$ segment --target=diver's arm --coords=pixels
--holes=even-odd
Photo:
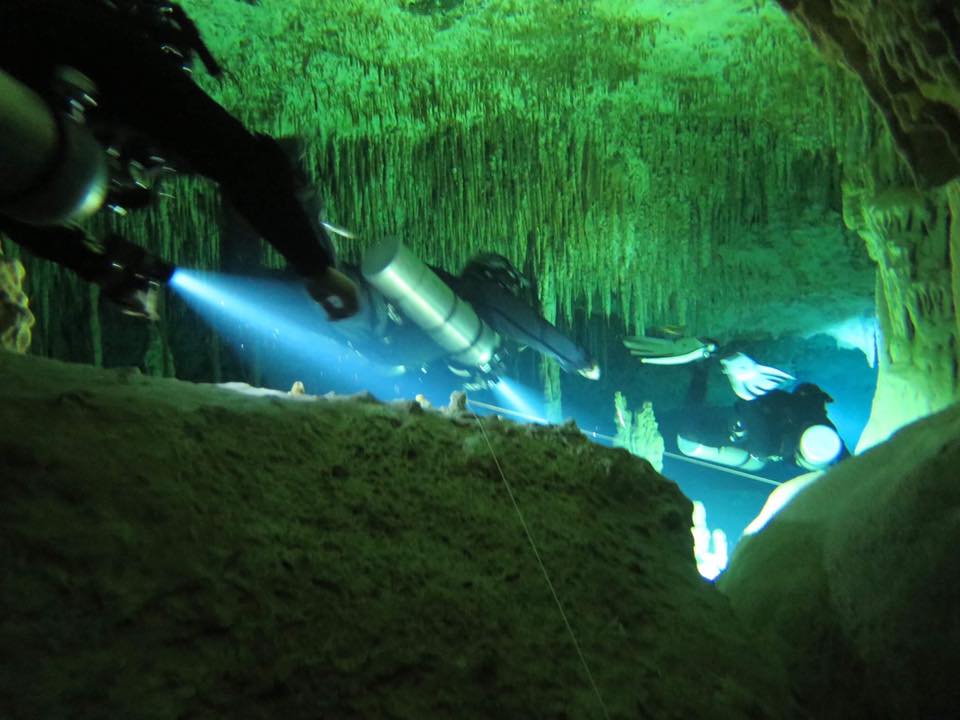
[[[191,83],[179,89],[192,105],[196,114],[194,129],[184,127],[179,137],[171,137],[169,141],[179,155],[195,170],[217,182],[231,204],[267,242],[273,246],[307,282],[308,291],[333,320],[349,317],[358,310],[357,288],[350,279],[335,269],[329,241],[319,236],[326,231],[311,222],[300,200],[301,187],[297,184],[297,174],[280,145],[268,136],[251,134],[238,121]]]
[[[296,174],[285,154],[276,141],[267,136],[251,134],[236,120],[204,95],[192,98],[197,110],[209,115],[206,119],[198,118],[197,123],[209,126],[201,130],[191,131],[184,127],[184,137],[176,139],[175,151],[189,164],[191,169],[217,182],[234,209],[305,278],[321,273],[334,263],[327,243],[317,237],[324,230],[314,227],[298,197],[300,190],[295,180]],[[210,124],[218,126],[223,134],[216,140],[210,137]]]
[[[88,242],[88,236],[80,229],[54,226],[44,227],[31,225],[0,215],[0,232],[34,256],[53,261],[76,272],[87,280],[91,279],[88,274],[103,260],[103,254],[95,251]]]
[[[158,320],[157,297],[159,286],[168,282],[174,271],[174,266],[114,233],[101,240],[95,240],[78,228],[59,226],[40,226],[24,223],[0,215],[0,232],[37,257],[53,261],[73,271],[83,279],[99,286],[106,297],[121,307],[124,313],[153,320]]]
[[[267,242],[274,246],[302,276],[316,282],[324,301],[332,298],[347,311],[356,304],[356,287],[330,271],[333,261],[299,201],[296,173],[274,139],[253,133],[202,90],[158,44],[130,23],[129,18],[101,3],[70,0],[8,0],[0,14],[0,65],[29,84],[49,82],[58,66],[73,67],[90,78],[97,87],[98,103],[95,120],[106,128],[123,127],[148,140],[188,169],[216,181],[229,201]]]

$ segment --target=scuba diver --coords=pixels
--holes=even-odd
[[[203,42],[195,25],[177,4],[161,0],[5,0],[0,7],[0,205],[0,231],[32,253],[61,264],[94,283],[128,314],[155,319],[158,288],[170,280],[175,267],[116,234],[97,240],[76,226],[105,207],[120,213],[150,205],[155,198],[158,180],[174,168],[214,180],[229,203],[283,256],[302,279],[310,296],[335,320],[352,315],[358,307],[356,286],[334,267],[322,228],[311,222],[298,197],[297,176],[281,147],[270,137],[252,133],[193,82],[189,74],[192,57],[197,56],[211,75],[219,79],[224,73]]]
[[[797,383],[795,378],[779,370],[758,364],[742,353],[736,353],[720,360],[724,372],[738,397],[732,408],[706,410],[701,414],[694,414],[677,435],[678,448],[683,454],[747,470],[758,470],[770,462],[791,462],[807,470],[823,470],[850,455],[834,423],[829,419],[826,406],[833,401],[832,397],[814,383]]]
[[[481,319],[502,337],[510,340],[519,346],[532,349],[555,360],[565,372],[579,374],[587,379],[596,380],[601,376],[599,367],[586,350],[575,343],[540,315],[532,304],[522,296],[524,290],[529,287],[529,282],[504,256],[493,253],[484,253],[471,259],[459,276],[450,279],[451,286],[457,294],[471,304]]]
[[[304,166],[306,151],[302,138],[291,136],[277,140],[295,168],[302,190],[297,194],[312,223],[325,233],[327,251],[339,271],[353,282],[358,292],[357,313],[324,328],[323,332],[380,367],[383,373],[395,376],[439,370],[451,373],[466,390],[482,389],[497,381],[509,344],[532,349],[555,360],[564,371],[597,380],[601,370],[587,352],[536,311],[536,299],[528,281],[506,257],[495,253],[481,253],[472,258],[458,275],[422,262],[395,236],[366,246],[359,264],[340,261],[334,241],[335,236],[357,241],[356,233],[329,222],[318,190],[309,186],[309,169]],[[285,281],[290,273],[263,268],[257,252],[257,231],[227,203],[221,220],[222,258],[226,271]]]
[[[720,366],[737,398],[732,407],[709,407],[705,404],[709,363],[699,363],[695,368],[687,399],[690,411],[677,435],[677,447],[684,455],[750,471],[758,470],[771,462],[791,462],[807,470],[823,470],[850,455],[825,407],[834,399],[815,384],[797,381],[793,376],[776,368],[761,365],[743,353],[734,352],[719,359]],[[718,346],[717,342],[690,338],[687,342],[675,343],[672,355],[666,344],[657,342],[646,344],[643,338],[628,338],[624,341],[634,354],[649,359],[647,364],[680,364],[696,362],[714,356]]]
[[[488,252],[472,258],[458,276],[423,263],[396,238],[390,238],[366,248],[359,268],[342,266],[344,273],[354,279],[360,289],[359,313],[333,327],[334,331],[360,354],[394,367],[397,373],[441,366],[462,380],[466,389],[480,389],[498,381],[507,342],[531,348],[557,361],[563,370],[597,380],[601,370],[588,353],[540,315],[521,293],[529,283],[504,256]]]

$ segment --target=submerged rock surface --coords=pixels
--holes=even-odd
[[[502,467],[551,578],[610,717],[774,718],[791,715],[785,680],[772,660],[757,661],[757,649],[721,594],[697,575],[691,548],[690,504],[673,484],[626,451],[601,449],[568,428],[527,427],[487,418],[482,429],[473,417],[355,399],[266,396],[2,353],[0,357],[0,650],[0,715],[6,718],[279,718],[601,718],[604,714],[499,474]]]
[[[960,406],[956,405],[899,431],[889,441],[834,468],[800,494],[758,536],[741,541],[719,587],[731,598],[736,612],[755,630],[769,634],[786,663],[798,696],[817,718],[859,718],[894,719],[955,717],[960,701],[956,672],[960,664],[960,494],[956,469],[960,466]]]

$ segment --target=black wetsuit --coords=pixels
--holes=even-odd
[[[546,356],[553,357],[565,372],[575,372],[591,367],[592,361],[588,352],[565,335],[556,327],[540,315],[534,307],[498,283],[478,273],[469,273],[452,279],[449,283],[456,294],[471,304],[480,318],[502,337],[531,348]]]
[[[745,448],[754,456],[764,458],[778,457],[789,461],[794,458],[803,432],[812,425],[823,425],[837,430],[828,417],[823,397],[810,396],[792,391],[774,390],[750,401],[738,400],[735,405],[736,420],[738,424],[734,426],[734,431],[741,430],[744,435],[733,444]]]
[[[297,179],[282,149],[269,137],[253,134],[193,82],[175,57],[164,51],[150,29],[102,0],[4,0],[0,5],[0,68],[49,99],[57,67],[68,66],[78,70],[95,82],[98,106],[88,115],[93,129],[121,129],[145,140],[185,171],[204,175],[217,183],[230,202],[268,243],[272,244],[301,275],[315,275],[328,267],[332,259],[297,199]],[[43,256],[53,259],[63,235],[50,230],[51,245]],[[26,245],[43,242],[43,229],[23,238]],[[17,241],[17,225],[8,223],[5,230]],[[83,262],[67,253],[63,258],[66,264]]]
[[[828,417],[826,405],[831,399],[822,391],[812,384],[802,384],[791,390],[774,390],[751,400],[738,399],[732,407],[720,407],[692,404],[678,434],[683,437],[710,447],[732,446],[742,448],[755,457],[767,460],[780,459],[789,462],[794,461],[802,433],[812,425],[824,425],[836,430],[836,426]],[[844,446],[837,460],[849,456],[848,450]]]

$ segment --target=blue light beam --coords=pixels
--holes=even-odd
[[[303,360],[312,363],[329,364],[330,357],[339,359],[350,351],[325,335],[328,323],[320,310],[311,300],[302,286],[275,280],[257,279],[177,269],[169,283],[187,303],[226,339],[243,351],[248,342],[256,340],[266,344],[273,344]],[[363,362],[358,355],[355,362]]]
[[[522,415],[523,419],[540,424],[548,424],[541,411],[536,410],[543,406],[539,398],[534,392],[514,381],[503,377],[492,387],[495,393],[508,407],[513,409]]]
[[[292,280],[242,277],[215,273],[178,269],[170,281],[171,288],[227,342],[233,346],[242,360],[252,366],[255,362],[261,371],[262,384],[279,389],[288,388],[295,379],[303,381],[308,392],[316,394],[369,392],[383,400],[414,397],[421,394],[435,404],[446,403],[453,386],[413,368],[398,376],[396,365],[387,364],[390,358],[371,360],[349,347],[318,305],[307,293],[302,283]],[[359,317],[338,322],[355,322],[362,326],[365,320]]]
[[[294,281],[233,276],[224,274],[177,269],[170,281],[171,288],[228,343],[233,346],[240,359],[249,366],[258,365],[264,386],[287,389],[295,379],[303,381],[308,392],[319,394],[327,392],[350,393],[366,390],[388,393],[391,387],[370,387],[372,380],[383,377],[387,373],[344,344],[333,339],[333,331],[321,308],[309,297],[303,285]]]

